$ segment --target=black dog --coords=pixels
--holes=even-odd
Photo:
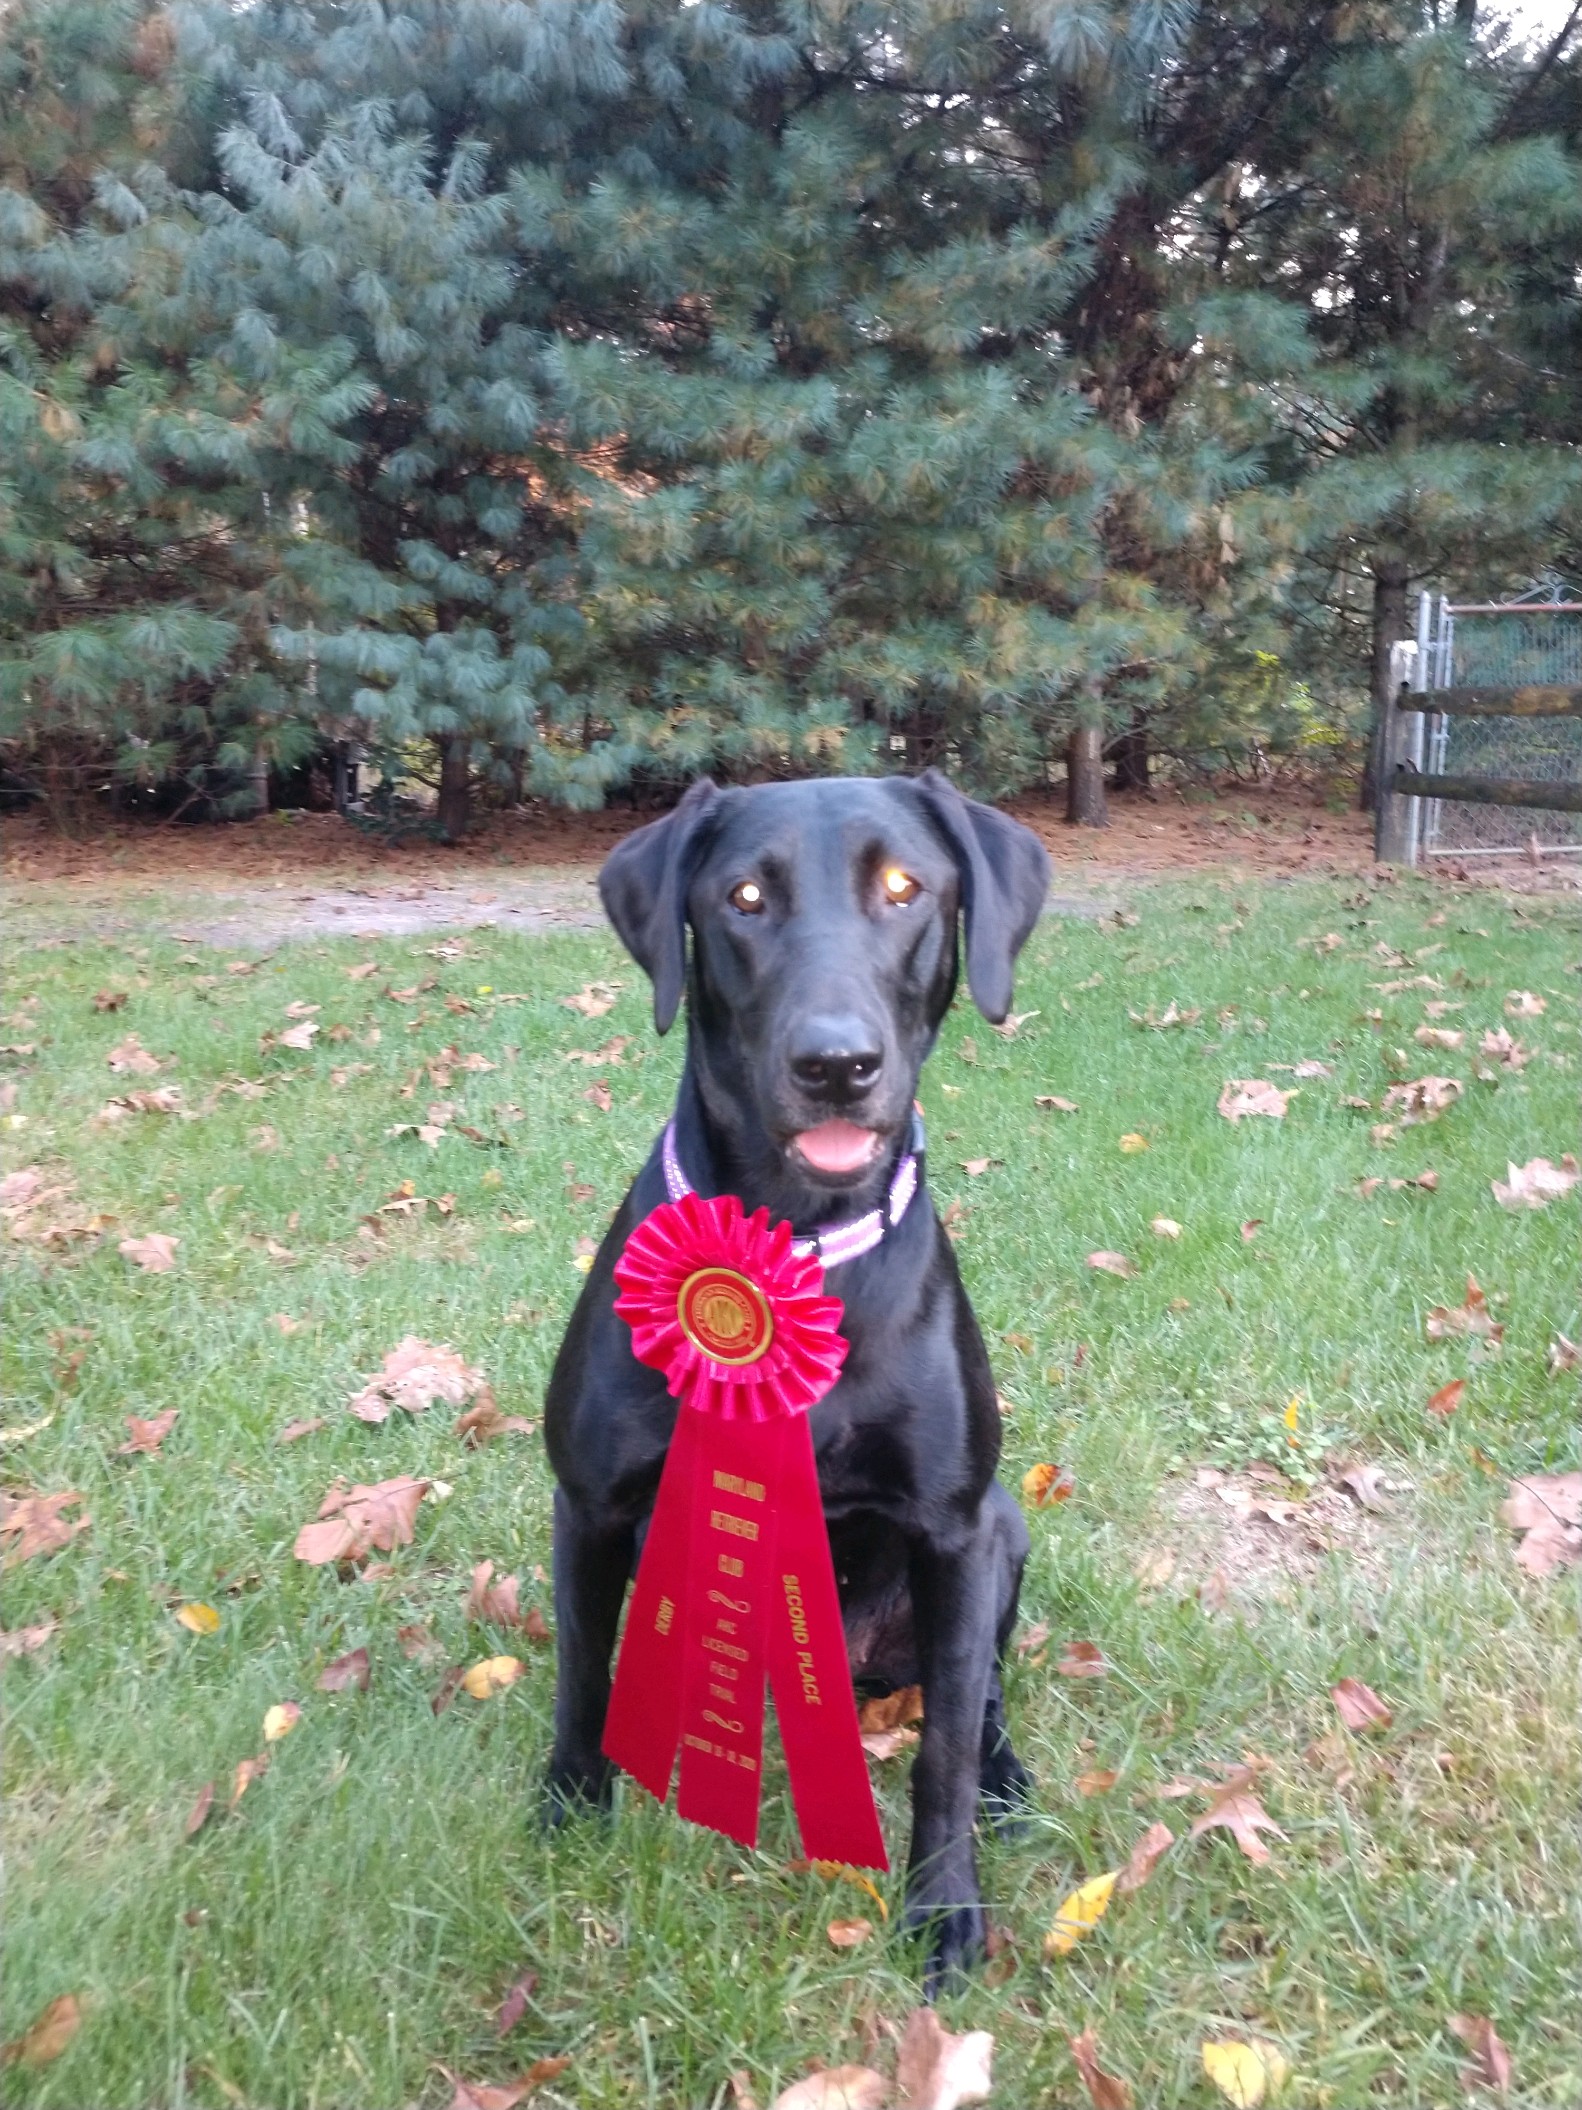
[[[656,1027],[663,1034],[689,990],[688,1048],[675,1119],[675,1157],[701,1195],[733,1194],[806,1232],[848,1222],[883,1204],[911,1136],[917,1077],[956,987],[958,909],[964,914],[967,980],[978,1009],[997,1023],[1011,1005],[1013,961],[1039,915],[1048,882],[1048,857],[1029,830],[961,794],[934,771],[918,779],[812,781],[725,791],[700,780],[672,813],[623,841],[602,870],[601,895],[615,929],[653,982]],[[1006,1733],[998,1665],[1015,1620],[1028,1536],[1018,1508],[995,1478],[1000,1425],[989,1361],[948,1240],[922,1190],[869,1252],[830,1269],[850,1349],[841,1379],[810,1417],[853,1675],[881,1690],[920,1682],[926,1710],[914,1771],[907,1923],[930,1930],[929,1984],[980,1952],[984,1927],[972,1836],[977,1803],[1004,1817],[1030,1785]],[[613,1266],[634,1227],[668,1196],[658,1144],[608,1231],[568,1327],[550,1383],[544,1432],[556,1476],[554,1562],[559,1668],[549,1813],[609,1799],[611,1770],[600,1749],[619,1616],[678,1411],[659,1373],[634,1360],[627,1326],[614,1315]]]

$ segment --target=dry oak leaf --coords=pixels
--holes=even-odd
[[[0,1660],[32,1653],[44,1646],[58,1629],[59,1623],[51,1617],[40,1622],[9,1631],[0,1628]]]
[[[95,993],[92,998],[92,1007],[95,1011],[108,1013],[123,1008],[129,999],[129,992],[104,989]]]
[[[228,1809],[234,1812],[253,1783],[264,1775],[269,1765],[268,1755],[261,1754],[240,1761],[234,1770]]]
[[[1148,1882],[1161,1856],[1175,1843],[1175,1836],[1168,1826],[1161,1822],[1155,1822],[1136,1840],[1126,1863],[1116,1877],[1116,1891],[1122,1894],[1133,1892]]]
[[[870,2068],[848,2064],[819,2071],[792,2085],[775,2097],[771,2110],[880,2110],[889,2095],[889,2086],[883,2075]]]
[[[363,1421],[382,1424],[397,1405],[412,1414],[423,1412],[434,1402],[462,1407],[486,1388],[482,1372],[467,1365],[453,1350],[408,1335],[385,1358],[380,1371],[349,1401],[349,1412]]]
[[[1466,1389],[1466,1379],[1455,1379],[1437,1389],[1426,1402],[1426,1411],[1440,1419],[1448,1419],[1461,1405]]]
[[[84,1498],[78,1491],[67,1489],[48,1494],[0,1492],[0,1538],[10,1539],[4,1564],[8,1567],[34,1556],[54,1553],[68,1545],[76,1534],[89,1526],[91,1519],[86,1513],[68,1523],[62,1512],[81,1503]]]
[[[581,1094],[582,1098],[593,1105],[598,1111],[608,1114],[613,1108],[613,1096],[607,1083],[602,1079],[596,1081]]]
[[[1508,1161],[1506,1182],[1491,1181],[1491,1189],[1498,1202],[1507,1209],[1546,1207],[1551,1202],[1568,1194],[1582,1179],[1582,1169],[1573,1153],[1564,1153],[1558,1167],[1546,1158],[1536,1157],[1519,1167]]]
[[[51,2001],[22,2035],[0,2047],[0,2067],[17,2063],[40,2067],[54,2060],[67,2049],[84,2019],[81,2001],[76,1994],[65,1994]]]
[[[203,1785],[185,1819],[183,1829],[185,1838],[191,1839],[202,1829],[211,1814],[216,1786],[212,1780]]]
[[[1085,1640],[1068,1642],[1056,1665],[1057,1674],[1069,1678],[1101,1678],[1109,1675],[1110,1666],[1096,1644]]]
[[[1508,1527],[1524,1534],[1514,1553],[1518,1565],[1536,1577],[1545,1577],[1561,1566],[1582,1562],[1582,1471],[1558,1475],[1528,1475],[1511,1482],[1511,1495],[1500,1505],[1500,1518]]]
[[[1547,1352],[1547,1368],[1551,1376],[1582,1369],[1582,1346],[1572,1341],[1562,1333],[1557,1333]]]
[[[1467,2087],[1484,2086],[1502,2094],[1508,2091],[1513,2081],[1513,2068],[1509,2053],[1489,2018],[1462,2013],[1448,2017],[1447,2026],[1473,2054],[1473,2062],[1462,2077]]]
[[[378,1484],[331,1487],[319,1509],[318,1520],[301,1527],[294,1545],[294,1556],[308,1565],[363,1561],[373,1549],[388,1551],[412,1542],[417,1509],[430,1482],[423,1478],[402,1476]]]
[[[1532,1060],[1534,1051],[1525,1047],[1521,1041],[1512,1037],[1507,1029],[1501,1027],[1485,1031],[1479,1043],[1479,1054],[1500,1066],[1519,1073]]]
[[[291,1422],[279,1433],[276,1442],[282,1445],[293,1442],[313,1433],[317,1433],[328,1425],[326,1417],[318,1416]]]
[[[1269,2095],[1277,2095],[1289,2073],[1289,2065],[1277,2047],[1265,2041],[1209,2040],[1200,2047],[1204,2071],[1215,2086],[1237,2110],[1257,2110]]]
[[[155,1232],[139,1238],[128,1238],[120,1241],[119,1250],[123,1257],[143,1271],[154,1273],[168,1272],[174,1267],[176,1250],[181,1241],[179,1237],[165,1233]]]
[[[470,1621],[510,1627],[531,1627],[535,1621],[539,1630],[531,1636],[536,1639],[548,1639],[548,1634],[536,1607],[524,1614],[518,1602],[519,1580],[515,1575],[504,1576],[499,1583],[491,1583],[495,1563],[485,1560],[475,1565],[463,1615]]]
[[[863,1735],[859,1738],[863,1749],[868,1756],[882,1762],[894,1757],[903,1750],[919,1742],[919,1732],[908,1727],[897,1727],[892,1729]]]
[[[1464,1087],[1458,1079],[1439,1076],[1426,1077],[1390,1086],[1383,1095],[1382,1110],[1387,1114],[1394,1114],[1400,1126],[1419,1125],[1436,1120],[1463,1095]]]
[[[211,1635],[219,1630],[222,1616],[214,1606],[200,1601],[192,1601],[177,1606],[174,1613],[177,1622],[190,1632],[199,1635]]]
[[[109,1099],[94,1118],[95,1125],[103,1126],[139,1113],[174,1114],[182,1112],[180,1086],[171,1085],[161,1087],[137,1089]]]
[[[514,2110],[534,2091],[566,2070],[572,2062],[569,2055],[540,2058],[514,2082],[505,2085],[464,2081],[443,2065],[438,2068],[453,2085],[456,2092],[447,2110]]]
[[[520,1658],[509,1655],[499,1655],[476,1663],[465,1671],[460,1681],[462,1689],[475,1699],[483,1700],[505,1690],[522,1676],[525,1667]]]
[[[1085,1798],[1090,1798],[1106,1793],[1114,1787],[1119,1777],[1116,1771],[1109,1769],[1096,1769],[1077,1775],[1073,1783],[1079,1795]]]
[[[1084,1262],[1089,1269],[1109,1274],[1121,1279],[1132,1279],[1140,1273],[1137,1264],[1121,1253],[1105,1250],[1088,1253]]]
[[[179,1409],[168,1409],[149,1419],[127,1416],[125,1420],[130,1440],[117,1447],[117,1455],[158,1454],[161,1444],[179,1417]]]
[[[1133,2098],[1130,2087],[1124,2080],[1105,2071],[1099,2063],[1099,2045],[1092,2029],[1085,2029],[1076,2036],[1068,2037],[1068,2046],[1094,2110],[1132,2110]]]
[[[1484,1338],[1497,1346],[1503,1340],[1504,1326],[1492,1318],[1485,1293],[1470,1272],[1467,1278],[1467,1294],[1464,1303],[1457,1307],[1436,1306],[1426,1314],[1425,1329],[1428,1340],[1440,1340],[1463,1334]]]
[[[326,1665],[315,1682],[318,1690],[332,1693],[347,1690],[368,1691],[371,1680],[371,1661],[367,1648],[359,1646]]]
[[[454,1425],[453,1433],[463,1438],[468,1447],[477,1448],[496,1437],[514,1433],[529,1435],[534,1434],[537,1424],[526,1417],[502,1415],[487,1385],[474,1404],[459,1417]]]
[[[522,2017],[538,1983],[538,1974],[529,1968],[519,1974],[506,1991],[497,2010],[494,2021],[494,2029],[497,2036],[505,2036]]]
[[[1133,1024],[1141,1028],[1161,1031],[1179,1027],[1184,1028],[1195,1024],[1202,1016],[1201,1008],[1194,1008],[1183,1011],[1172,998],[1163,1013],[1156,1015],[1152,1006],[1144,1013],[1128,1010],[1128,1017]]]
[[[1018,1657],[1025,1659],[1044,1647],[1050,1636],[1050,1630],[1047,1622],[1039,1621],[1034,1624],[1017,1640],[1016,1647]]]
[[[860,1733],[865,1736],[877,1734],[912,1724],[925,1718],[922,1688],[916,1684],[894,1690],[883,1696],[866,1698],[860,1703],[858,1715]]]
[[[1178,1241],[1182,1234],[1183,1227],[1179,1221],[1160,1215],[1151,1219],[1150,1228],[1155,1236]]]
[[[985,1156],[961,1162],[962,1170],[970,1177],[975,1178],[980,1176],[992,1167],[1000,1166],[1004,1161],[994,1158]]]
[[[1264,1080],[1233,1080],[1226,1082],[1217,1103],[1217,1110],[1221,1116],[1234,1123],[1248,1116],[1265,1116],[1277,1119],[1284,1118],[1289,1100],[1299,1095],[1296,1088],[1283,1090]]]
[[[1372,1729],[1389,1729],[1393,1719],[1392,1711],[1369,1686],[1357,1679],[1346,1676],[1331,1689],[1330,1695],[1346,1728],[1358,1733]]]
[[[136,1034],[127,1036],[108,1052],[106,1059],[107,1065],[114,1073],[152,1075],[162,1068],[161,1060],[142,1047]]]
[[[1507,993],[1503,1007],[1505,1015],[1513,1017],[1534,1017],[1544,1015],[1547,1009],[1546,1000],[1532,992],[1518,990]]]
[[[1058,1908],[1054,1922],[1044,1939],[1043,1950],[1047,1959],[1069,1954],[1103,1917],[1107,1911],[1119,1878],[1119,1871],[1108,1871],[1082,1885],[1068,1896]]]
[[[562,1007],[569,1008],[590,1019],[601,1017],[613,1007],[622,984],[594,981],[587,984],[577,993],[559,1000]]]
[[[1464,1045],[1465,1035],[1463,1030],[1421,1025],[1414,1030],[1413,1038],[1418,1044],[1446,1051],[1457,1051]]]
[[[1150,1146],[1146,1137],[1136,1132],[1128,1132],[1118,1139],[1118,1148],[1124,1154],[1138,1154],[1148,1151]]]
[[[1035,1095],[1034,1102],[1035,1108],[1044,1111],[1052,1111],[1069,1114],[1076,1114],[1081,1110],[1077,1104],[1061,1096],[1053,1094]]]
[[[1228,1829],[1244,1855],[1255,1864],[1266,1864],[1271,1857],[1259,1834],[1264,1831],[1284,1841],[1288,1837],[1265,1811],[1259,1798],[1251,1792],[1255,1769],[1242,1767],[1236,1769],[1224,1783],[1212,1789],[1210,1807],[1192,1823],[1189,1836],[1196,1838],[1215,1828]]]
[[[1021,1486],[1023,1498],[1037,1508],[1057,1505],[1069,1499],[1074,1490],[1074,1477],[1069,1470],[1046,1461],[1033,1465],[1023,1476]]]
[[[849,1949],[862,1945],[872,1937],[874,1930],[872,1922],[866,1918],[835,1919],[827,1924],[826,1933],[830,1944],[837,1949]]]
[[[908,2015],[901,2037],[896,2070],[897,2110],[958,2110],[958,2106],[988,2101],[991,2090],[991,2066],[995,2038],[986,2030],[957,2036],[945,2030],[932,2006],[916,2008]]]

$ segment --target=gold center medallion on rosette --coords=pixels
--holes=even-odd
[[[677,1319],[688,1340],[714,1362],[731,1367],[747,1366],[761,1359],[772,1343],[774,1328],[770,1307],[761,1289],[745,1275],[719,1265],[693,1271],[682,1284],[677,1301]]]

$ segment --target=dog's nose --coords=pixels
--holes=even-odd
[[[789,1066],[794,1079],[808,1092],[838,1103],[847,1103],[866,1094],[878,1078],[883,1062],[882,1050],[874,1046],[873,1030],[856,1018],[825,1017],[806,1020],[790,1051]]]

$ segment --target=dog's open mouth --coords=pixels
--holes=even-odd
[[[815,1127],[798,1133],[792,1139],[791,1148],[810,1168],[827,1175],[848,1175],[862,1170],[874,1162],[883,1147],[881,1136],[875,1131],[841,1119],[831,1119]]]

